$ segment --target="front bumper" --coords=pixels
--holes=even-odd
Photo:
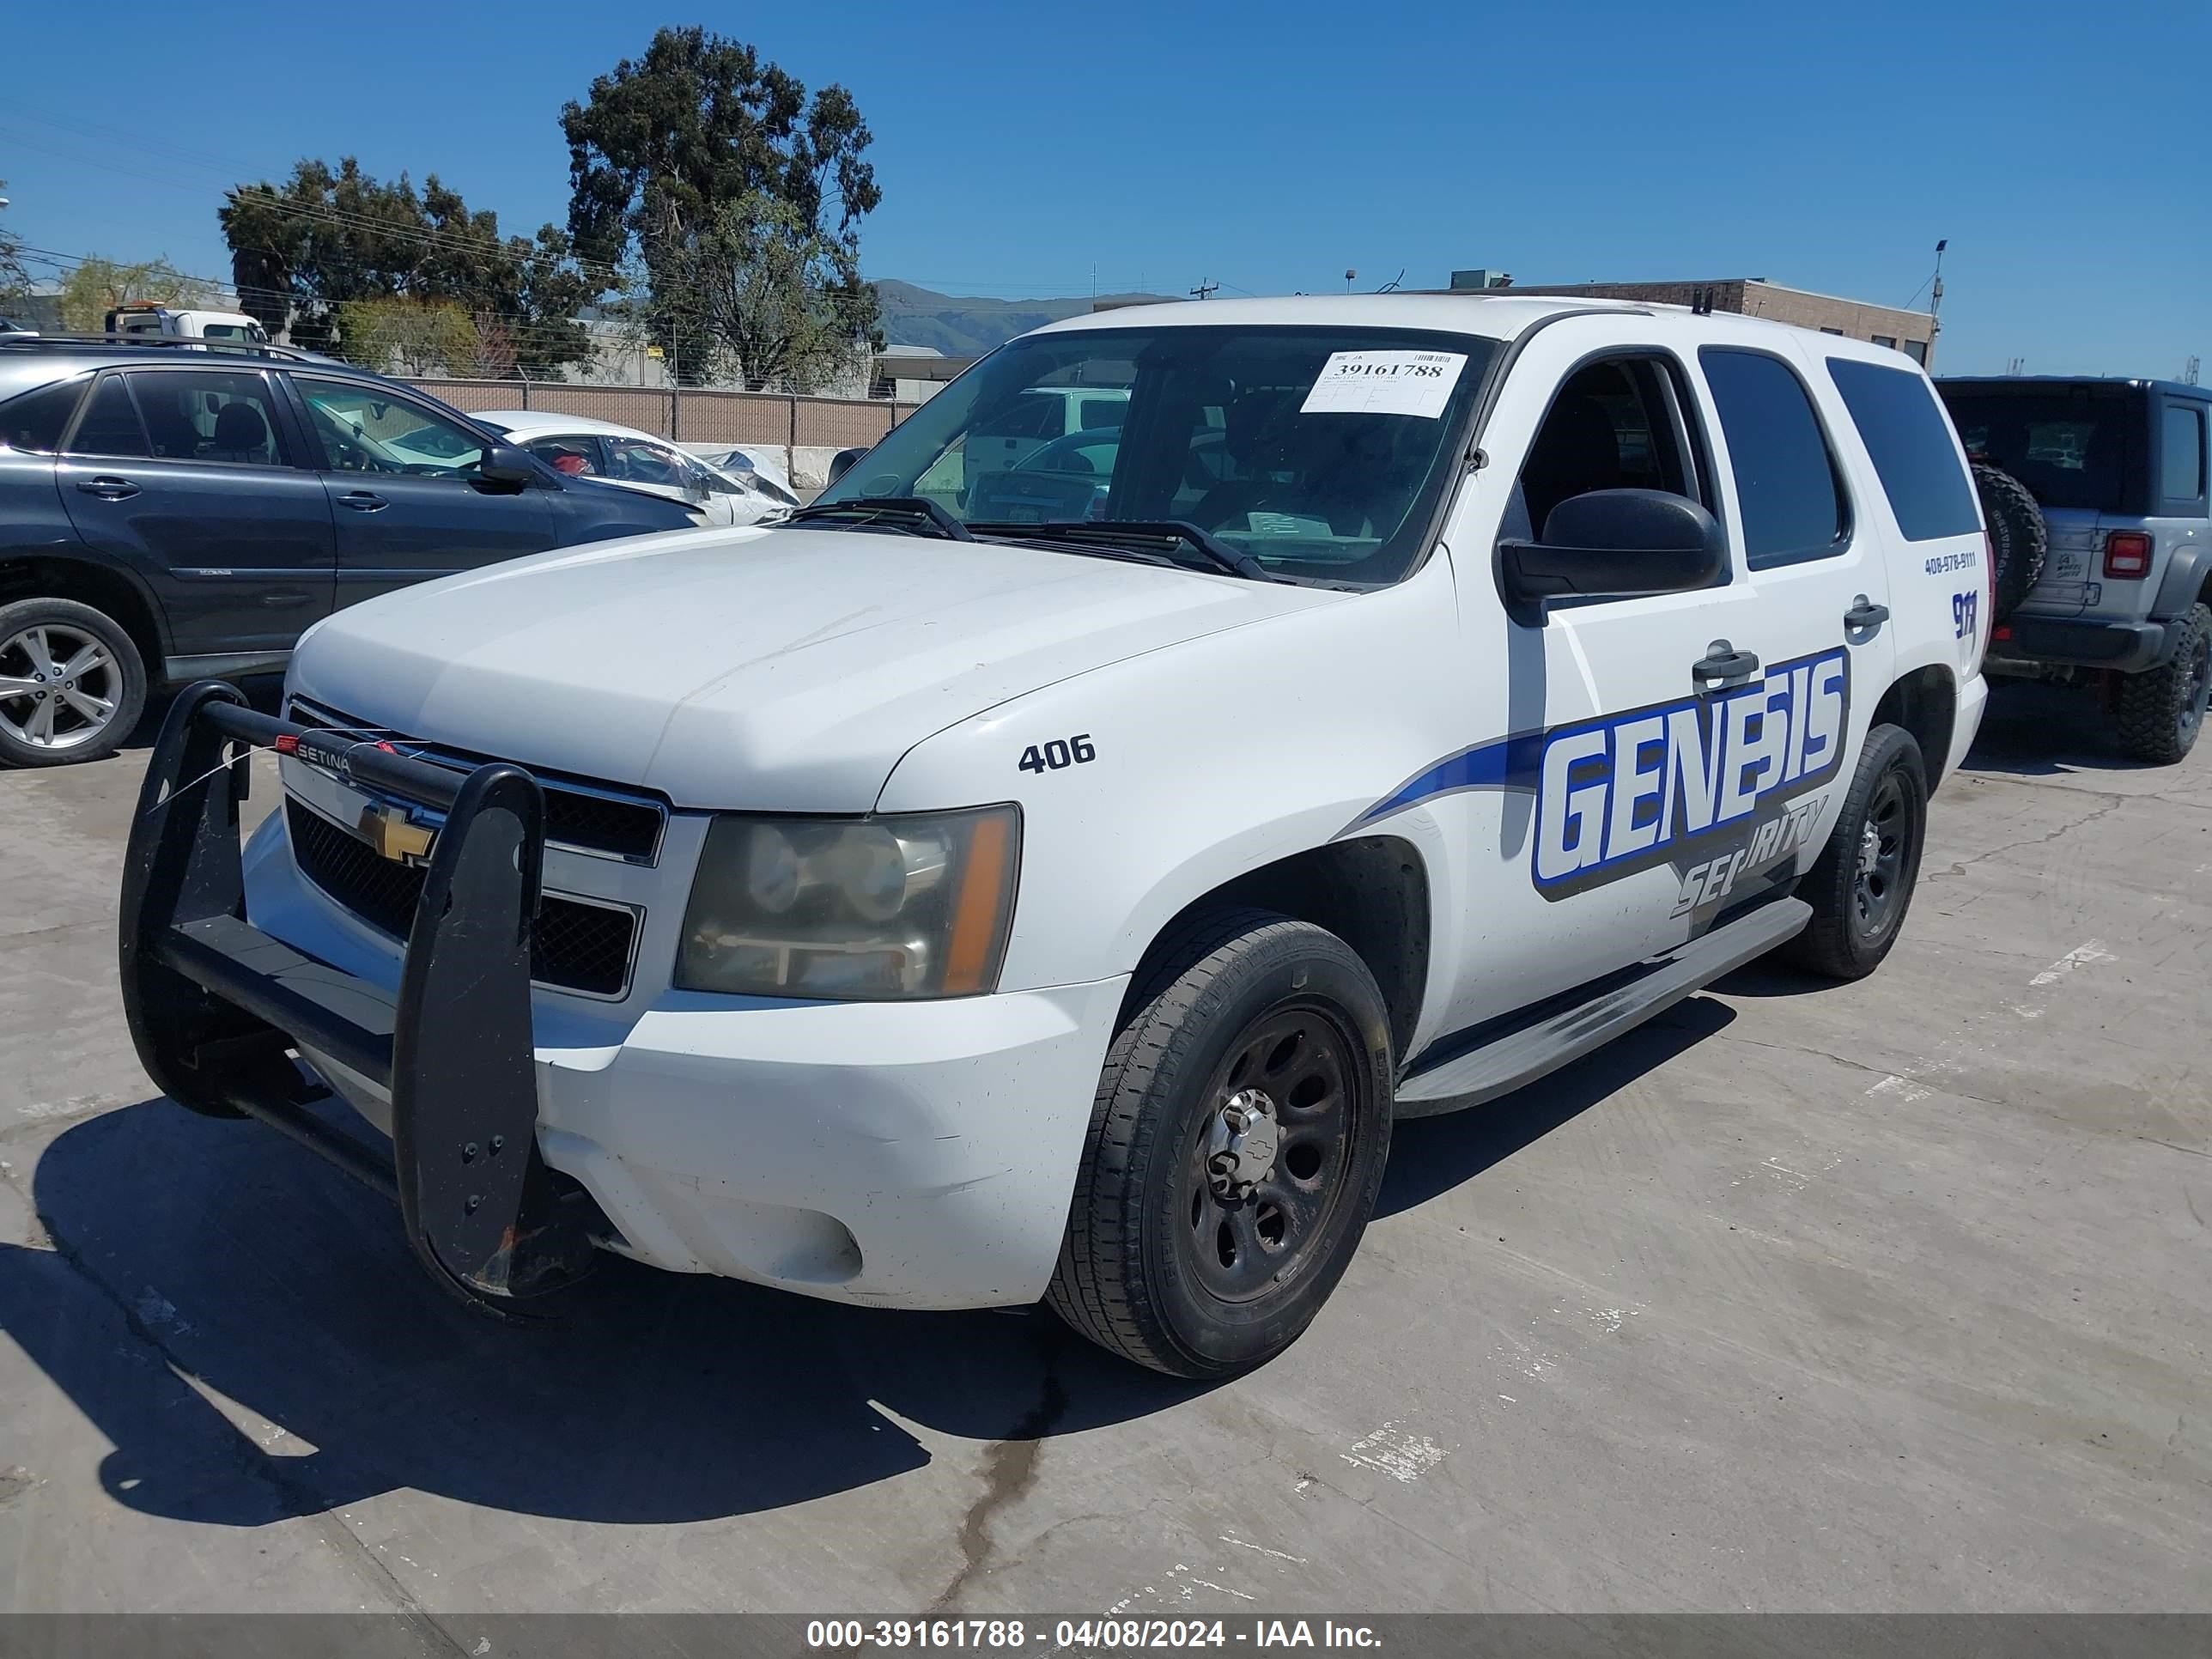
[[[1127,981],[1121,979],[952,1000],[907,1003],[819,1003],[714,996],[665,989],[612,1005],[538,988],[532,999],[539,1149],[549,1168],[580,1183],[606,1218],[604,1245],[664,1269],[716,1273],[854,1304],[937,1308],[1028,1304],[1042,1295],[1056,1261],[1103,1054]],[[256,928],[373,987],[399,984],[401,950],[336,905],[298,872],[280,812],[257,830],[244,857],[245,902]],[[306,1042],[300,1053],[364,1118],[390,1131],[390,1088]],[[653,915],[681,913],[681,897],[653,905]]]
[[[2171,653],[2170,629],[2160,622],[2113,623],[2091,619],[2042,617],[2016,613],[2002,625],[2009,635],[1992,641],[1985,666],[2002,673],[2008,662],[2114,670],[2122,672],[2138,672],[2160,666]]]

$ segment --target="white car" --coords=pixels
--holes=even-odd
[[[697,506],[710,526],[739,526],[779,522],[797,505],[795,496],[778,482],[757,475],[727,471],[651,434],[592,418],[539,410],[489,410],[471,416],[477,423],[511,440],[566,475],[589,477]]]
[[[1989,550],[1962,451],[1923,374],[1895,352],[1748,318],[1525,297],[1389,295],[1212,302],[1073,318],[1009,343],[921,408],[784,529],[629,542],[556,552],[397,592],[318,623],[292,659],[284,721],[250,714],[217,687],[185,694],[150,767],[124,898],[125,994],[146,1065],[186,1105],[264,1116],[320,1145],[287,1048],[395,1142],[325,1151],[400,1194],[405,1232],[439,1279],[474,1299],[509,1306],[580,1269],[595,1249],[872,1307],[1052,1306],[1082,1334],[1137,1363],[1190,1377],[1237,1372],[1291,1343],[1338,1284],[1376,1202],[1395,1119],[1474,1106],[1534,1081],[1741,964],[1778,949],[1830,977],[1871,972],[1898,939],[1918,872],[1929,797],[1967,750],[1984,709]],[[1059,521],[997,522],[918,489],[939,459],[1044,386],[1127,392],[1101,507]],[[240,738],[278,747],[285,801],[239,855],[227,789],[162,807]]]

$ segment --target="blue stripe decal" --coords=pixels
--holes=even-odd
[[[1352,827],[1365,824],[1441,796],[1483,789],[1536,789],[1547,734],[1540,729],[1489,741],[1446,757],[1412,778],[1360,816]]]

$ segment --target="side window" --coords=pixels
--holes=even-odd
[[[665,487],[688,488],[696,481],[687,459],[659,446],[625,437],[609,436],[603,439],[607,456],[606,477]]]
[[[1904,537],[1911,542],[1979,533],[1981,525],[1973,490],[1960,465],[1931,387],[1920,374],[1850,359],[1830,357],[1826,366],[1867,449]]]
[[[349,473],[392,474],[465,481],[474,479],[483,457],[483,441],[461,425],[417,404],[393,396],[385,388],[295,374],[292,379],[308,411],[310,427],[330,470]]]
[[[1552,511],[1563,501],[1582,493],[1615,489],[1645,489],[1704,500],[1683,422],[1686,407],[1670,372],[1655,357],[1631,357],[1604,360],[1579,368],[1561,386],[1537,433],[1518,479],[1519,506],[1526,512],[1525,534],[1539,538]],[[1520,534],[1523,527],[1508,520],[1507,535]]]
[[[1125,396],[1113,398],[1083,398],[1079,404],[1079,426],[1083,430],[1120,428],[1125,421],[1128,407],[1128,399]]]
[[[1796,373],[1781,360],[1759,351],[1707,345],[1698,355],[1729,448],[1748,564],[1755,570],[1840,553],[1850,532],[1837,471],[1808,394]]]
[[[287,460],[280,447],[271,391],[264,376],[254,371],[136,370],[128,376],[155,458],[242,465],[281,465]]]
[[[2205,458],[2206,423],[2203,406],[2177,402],[2166,404],[2164,415],[2163,453],[2161,494],[2168,502],[2200,502],[2205,492]]]
[[[112,374],[100,378],[67,445],[70,453],[97,457],[148,458],[151,453],[136,408],[122,374]]]
[[[88,383],[79,378],[32,392],[0,405],[0,444],[17,450],[51,454],[59,450],[61,438]]]
[[[524,446],[529,453],[565,476],[600,476],[604,470],[599,439],[589,434],[570,434],[533,439]]]

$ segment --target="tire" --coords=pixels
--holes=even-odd
[[[1048,1304],[1077,1333],[1138,1364],[1185,1378],[1222,1378],[1263,1364],[1287,1348],[1314,1318],[1352,1258],[1374,1206],[1389,1151],[1393,1073],[1388,1011],[1370,972],[1347,945],[1324,929],[1263,910],[1207,912],[1179,929],[1140,975],[1106,1057]],[[1241,1138],[1230,1127],[1231,1106],[1252,1105],[1259,1118]]]
[[[148,689],[145,664],[126,631],[111,617],[85,605],[58,599],[31,599],[0,606],[0,761],[18,767],[51,767],[106,758],[133,732],[143,710]],[[77,672],[56,695],[34,689],[74,666]]]
[[[1917,882],[1924,842],[1928,795],[1924,761],[1916,739],[1902,727],[1884,724],[1873,727],[1834,827],[1817,861],[1798,890],[1814,911],[1808,926],[1780,951],[1801,968],[1837,980],[1856,980],[1871,973],[1885,958],[1899,934]],[[1874,867],[1866,869],[1870,831],[1874,838]]]
[[[1995,557],[1996,576],[1992,621],[2008,618],[2040,579],[2048,551],[2048,530],[2033,493],[2009,474],[1984,463],[1974,463],[1972,471]]]
[[[2165,666],[2120,677],[2113,714],[2122,750],[2130,757],[2156,764],[2174,764],[2188,755],[2203,726],[2209,699],[2212,699],[2212,607],[2198,602],[2175,625],[2176,647]]]

